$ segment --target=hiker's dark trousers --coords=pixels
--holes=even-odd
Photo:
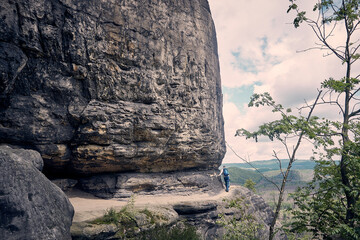
[[[230,184],[230,180],[229,176],[224,176],[225,185],[227,193],[229,190]]]

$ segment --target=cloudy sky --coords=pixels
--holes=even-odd
[[[321,82],[330,77],[339,77],[343,75],[344,70],[339,61],[335,56],[324,57],[326,51],[313,50],[305,52],[301,51],[315,46],[315,36],[308,26],[303,25],[296,29],[291,24],[295,16],[295,12],[286,13],[290,1],[282,0],[269,1],[251,0],[209,0],[213,18],[216,26],[224,100],[223,112],[225,121],[225,137],[227,142],[240,156],[252,161],[259,160],[272,159],[273,149],[281,156],[285,158],[285,151],[279,143],[266,141],[256,143],[252,140],[246,140],[241,137],[234,137],[236,129],[243,128],[253,130],[262,123],[274,120],[276,116],[268,108],[247,108],[250,96],[254,93],[269,92],[276,101],[286,107],[295,108],[304,105],[306,99],[310,104],[315,98]],[[308,159],[312,154],[310,145],[305,142],[298,154],[299,159]],[[233,162],[241,162],[228,147],[224,163]],[[314,114],[321,115],[327,112],[337,118],[338,110],[319,109]],[[343,42],[341,33],[342,29],[340,28],[334,32],[334,45],[337,40]],[[311,4],[303,8],[312,8]],[[313,1],[303,1],[308,3]]]

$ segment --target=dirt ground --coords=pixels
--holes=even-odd
[[[103,216],[106,211],[111,208],[120,209],[127,204],[130,198],[118,199],[102,199],[94,196],[88,193],[78,190],[73,189],[66,193],[69,199],[75,210],[73,222],[80,222],[92,220],[99,217]],[[134,195],[135,206],[141,207],[160,206],[173,205],[180,202],[188,202],[210,200],[220,200],[231,195],[231,192],[237,187],[232,187],[229,192],[223,191],[217,194],[199,193],[189,193],[186,195],[162,194],[163,195]]]

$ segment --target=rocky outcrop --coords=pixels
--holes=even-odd
[[[217,193],[222,190],[223,190],[222,185],[214,171],[207,171],[203,172],[195,171],[188,171],[186,172],[162,173],[146,173],[148,174],[135,173],[115,174],[101,175],[80,179],[77,186],[81,189],[94,195],[101,198],[127,198],[134,194],[147,195],[170,194],[180,194],[211,193],[209,192]]]
[[[226,230],[218,222],[223,214],[229,219],[234,218],[238,220],[250,215],[259,227],[255,238],[263,240],[268,239],[269,230],[269,226],[274,215],[270,207],[266,204],[262,198],[254,194],[247,189],[239,186],[240,187],[233,187],[230,193],[222,194],[210,197],[207,194],[197,195],[188,190],[187,194],[188,198],[180,197],[185,195],[168,194],[173,200],[164,204],[163,199],[167,195],[155,195],[150,198],[146,198],[148,202],[144,207],[142,196],[147,193],[141,192],[136,195],[132,206],[126,205],[121,208],[113,208],[113,210],[121,213],[127,216],[131,216],[131,223],[122,220],[104,223],[100,221],[94,221],[94,218],[74,222],[71,229],[73,239],[123,239],[125,235],[130,238],[143,239],[139,236],[146,236],[149,231],[155,231],[157,226],[162,226],[169,231],[173,227],[178,227],[183,224],[194,226],[201,239],[211,240],[216,239],[221,239]],[[279,240],[285,240],[287,238],[283,231],[279,230],[274,239]],[[229,201],[235,201],[241,199],[239,203],[241,207],[229,207]],[[246,221],[242,220],[244,225],[239,225],[241,231],[246,227]],[[87,198],[86,201],[89,202],[91,198]],[[82,214],[81,211],[76,214]]]
[[[230,190],[233,192],[222,199],[212,200],[197,200],[175,204],[171,207],[179,214],[179,221],[184,220],[188,223],[196,227],[203,239],[211,240],[212,239],[221,239],[221,238],[225,232],[224,228],[217,222],[222,214],[230,218],[234,217],[239,221],[244,218],[244,215],[253,217],[254,223],[259,225],[258,233],[256,239],[264,240],[269,239],[269,227],[274,216],[273,212],[269,206],[262,198],[243,187],[238,186]],[[281,224],[277,223],[276,227],[278,230],[274,239],[279,240],[283,240],[288,239],[282,230],[280,230]],[[237,207],[230,207],[228,202],[232,200],[240,200],[242,208],[240,209]]]
[[[0,13],[0,141],[35,149],[40,152],[45,162],[44,170],[48,173],[58,175],[69,173],[78,175],[111,172],[162,172],[189,169],[213,169],[219,165],[225,152],[222,111],[222,98],[215,31],[207,0],[126,0],[122,1],[74,0],[2,0]]]
[[[32,150],[14,149],[8,146],[0,145],[0,233],[1,239],[6,239],[10,240],[23,239],[35,240],[42,239],[46,240],[61,239],[71,239],[70,228],[74,212],[73,208],[65,194],[59,188],[53,184],[39,171],[42,167],[42,160],[39,153]]]
[[[100,175],[79,179],[75,189],[70,189],[68,193],[75,209],[79,208],[75,216],[72,231],[74,239],[97,239],[101,237],[105,239],[121,239],[124,227],[130,238],[146,232],[158,225],[164,225],[169,229],[183,222],[195,227],[203,239],[221,239],[225,230],[218,222],[222,213],[228,218],[242,219],[246,216],[252,216],[256,225],[260,226],[258,234],[259,239],[268,239],[269,227],[274,216],[273,212],[269,206],[261,197],[241,186],[231,186],[229,193],[225,191],[224,187],[215,171],[184,171],[169,173],[124,173]],[[130,225],[114,222],[115,225],[93,223],[92,220],[103,215],[105,210],[113,208],[121,212],[130,209],[124,204],[131,199],[138,211],[130,211],[133,216],[133,226],[137,227],[136,232]],[[167,220],[155,223],[152,217],[144,217],[141,211],[145,209],[157,216],[157,220]],[[229,200],[237,200],[243,208],[229,207]],[[280,230],[274,239],[287,239]],[[77,187],[86,192],[78,192]],[[91,207],[96,204],[96,210]],[[276,228],[281,229],[279,223]],[[88,209],[83,205],[88,204]],[[63,180],[56,180],[63,183]]]

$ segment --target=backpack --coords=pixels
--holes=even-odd
[[[228,168],[227,170],[226,167],[223,171],[224,176],[229,176]]]

